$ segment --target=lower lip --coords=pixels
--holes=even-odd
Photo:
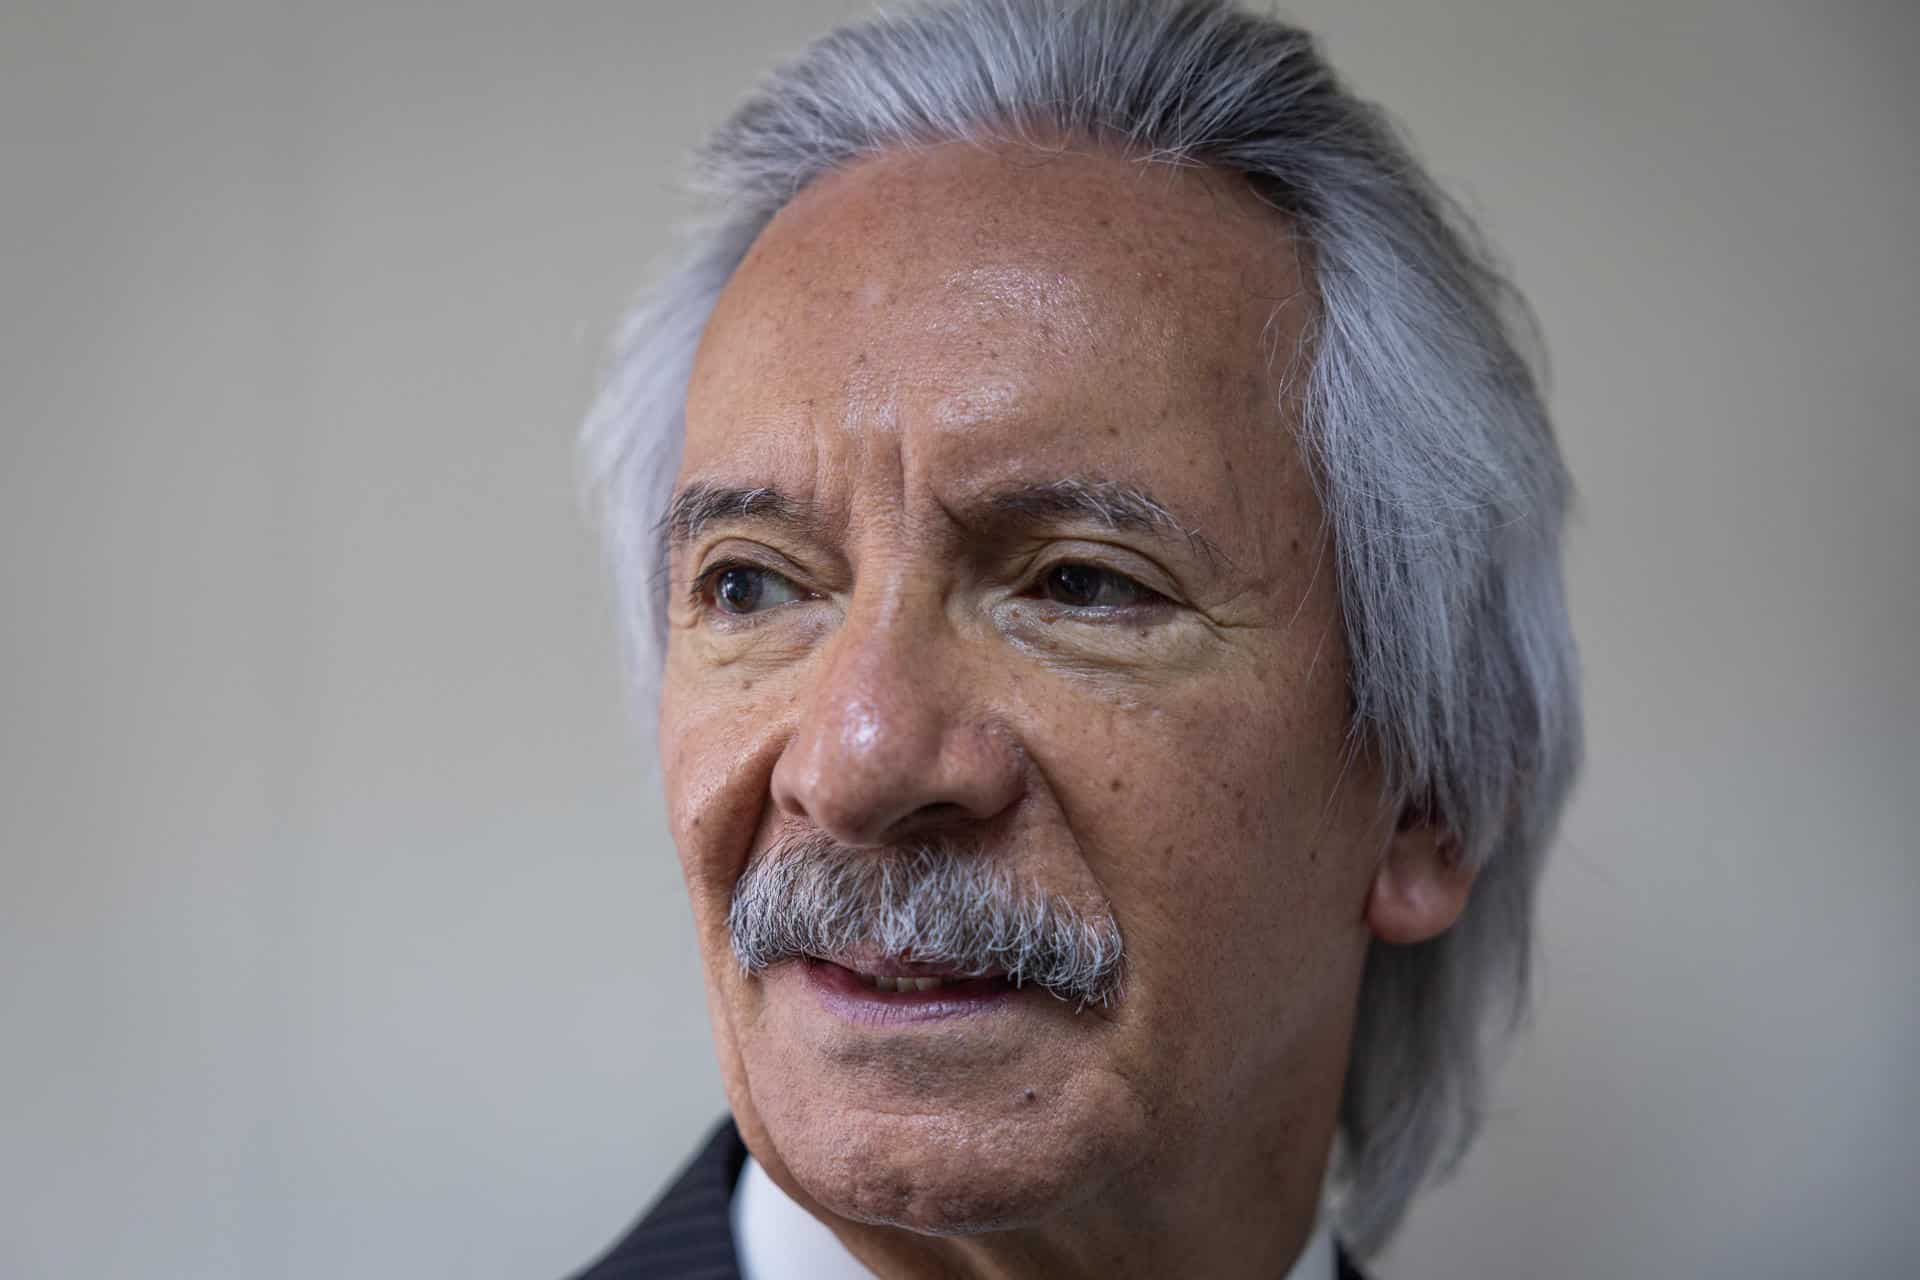
[[[800,962],[807,984],[824,1007],[846,1021],[869,1026],[903,1025],[943,1020],[985,1013],[1004,1006],[1021,993],[1002,980],[985,978],[945,984],[927,991],[884,991],[866,984],[859,975],[841,965],[810,958]]]

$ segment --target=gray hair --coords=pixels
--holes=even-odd
[[[784,960],[809,957],[833,960],[873,953],[938,966],[960,977],[1001,976],[1017,987],[1033,985],[1079,1007],[1109,1004],[1121,987],[1123,946],[1119,927],[1104,903],[1086,910],[1032,882],[1018,882],[1003,865],[950,842],[927,841],[885,849],[847,847],[819,829],[787,832],[754,859],[733,889],[728,922],[734,952],[744,971],[757,974]]]
[[[1466,219],[1421,169],[1383,112],[1346,92],[1303,31],[1215,0],[961,0],[874,19],[832,32],[766,79],[696,155],[696,183],[715,207],[657,290],[625,323],[606,384],[583,430],[583,458],[601,506],[635,680],[644,702],[656,691],[665,632],[662,519],[678,463],[695,344],[726,281],[769,219],[813,179],[873,154],[953,140],[1085,139],[1137,157],[1234,171],[1279,212],[1308,253],[1313,299],[1301,352],[1310,365],[1292,393],[1300,448],[1319,493],[1332,539],[1350,668],[1353,734],[1383,765],[1388,806],[1442,819],[1478,876],[1468,908],[1448,932],[1417,946],[1372,945],[1364,974],[1334,1156],[1331,1212],[1347,1242],[1365,1255],[1389,1238],[1419,1187],[1450,1169],[1478,1132],[1488,1049],[1515,1026],[1525,1007],[1536,881],[1579,761],[1581,736],[1576,664],[1563,595],[1559,545],[1571,490],[1531,366],[1527,311]]]

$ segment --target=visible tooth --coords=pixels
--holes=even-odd
[[[866,986],[888,992],[921,992],[935,990],[945,985],[949,980],[940,976],[920,977],[905,975],[898,976],[876,975],[861,973],[859,977]]]

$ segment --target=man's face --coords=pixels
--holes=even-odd
[[[671,625],[660,732],[674,834],[692,897],[721,1064],[734,1113],[755,1153],[790,1193],[842,1217],[939,1233],[1028,1225],[1084,1205],[1141,1199],[1149,1186],[1197,1186],[1208,1162],[1244,1162],[1262,1179],[1287,1166],[1316,1185],[1341,1085],[1376,873],[1393,835],[1368,758],[1349,749],[1345,658],[1330,548],[1280,393],[1309,304],[1284,221],[1225,177],[1096,155],[953,146],[871,160],[811,186],[773,221],[727,288],[703,341],[690,393],[680,490],[773,491],[701,526],[673,548]],[[749,863],[796,834],[878,856],[913,842],[947,842],[1091,916],[1109,912],[1125,938],[1124,988],[1108,1005],[1082,1007],[1031,987],[957,996],[881,991],[825,956],[744,974],[729,945],[728,906]],[[1104,518],[1067,493],[1171,518]]]

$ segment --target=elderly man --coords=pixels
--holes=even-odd
[[[654,696],[672,827],[692,901],[731,1119],[592,1277],[1082,1276],[1335,1277],[1386,1241],[1413,1195],[1472,1139],[1485,1027],[1511,1018],[1523,991],[1534,885],[1579,755],[1578,705],[1558,557],[1568,486],[1535,383],[1515,346],[1516,299],[1378,113],[1343,90],[1301,31],[1206,0],[966,0],[836,31],[775,75],[713,136],[698,162],[718,215],[632,323],[587,433],[644,694]]]

